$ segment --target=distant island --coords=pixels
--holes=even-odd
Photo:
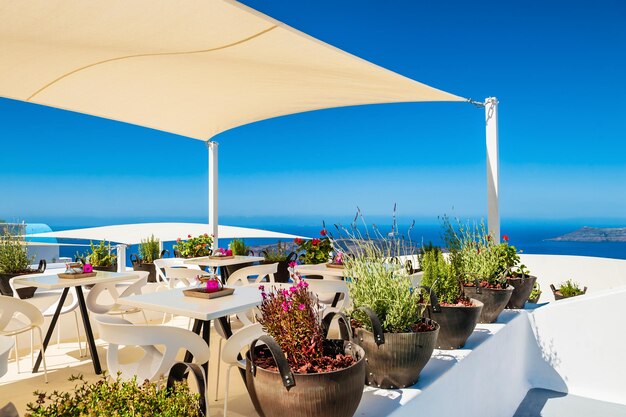
[[[546,239],[552,241],[563,241],[586,242],[626,242],[626,227],[618,228],[604,228],[586,227],[586,226],[575,231],[556,238]]]

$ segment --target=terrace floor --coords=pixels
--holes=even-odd
[[[626,405],[611,403],[578,396],[551,390],[536,388],[528,391],[527,395],[519,406],[513,417],[578,417],[599,416],[606,417],[622,417],[626,416]]]

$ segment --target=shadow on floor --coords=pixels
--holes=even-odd
[[[626,416],[626,405],[611,403],[573,395],[561,392],[538,388],[535,388],[528,391],[524,399],[519,405],[513,417],[587,417],[591,416],[614,417],[622,417]]]

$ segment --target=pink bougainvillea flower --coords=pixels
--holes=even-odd
[[[297,264],[297,262],[295,261],[291,261],[288,266],[290,267],[288,268],[294,268]]]
[[[327,235],[327,231],[324,229],[323,228],[320,232],[321,237],[322,236],[326,236]]]
[[[231,249],[227,249],[226,251],[226,255],[228,256],[232,256],[232,251]]]
[[[262,292],[261,295],[263,300],[267,299],[267,294],[264,292]]]
[[[258,287],[260,291],[264,291],[264,285],[259,285]]]
[[[300,309],[298,310],[303,310],[305,309],[305,305],[301,303],[302,304],[299,304],[298,308]]]
[[[506,242],[509,240],[508,234],[507,236],[506,234],[502,236],[502,240]]]
[[[282,309],[285,311],[288,311],[289,309],[289,307],[287,303],[286,302],[282,302],[281,307],[282,305]]]
[[[298,289],[298,287],[297,286],[293,286],[289,288],[289,291],[292,293],[296,292]]]

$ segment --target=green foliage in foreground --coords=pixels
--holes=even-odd
[[[232,251],[233,255],[245,256],[248,252],[250,249],[247,245],[246,247],[245,241],[242,239],[233,238],[230,243],[230,248]]]
[[[0,273],[17,273],[29,271],[29,265],[34,261],[34,257],[29,257],[27,247],[24,243],[23,235],[25,229],[23,225],[5,226],[0,229]]]
[[[139,255],[143,263],[153,263],[155,259],[160,259],[160,240],[152,235],[149,238],[141,240],[141,244],[139,246]]]
[[[585,292],[580,288],[579,284],[570,279],[564,282],[560,285],[559,292],[566,298],[581,295]]]
[[[114,380],[109,380],[106,376],[94,383],[89,383],[80,376],[72,376],[69,380],[78,382],[72,393],[55,391],[50,394],[35,392],[37,399],[34,403],[28,403],[26,417],[66,417],[101,416],[151,416],[172,417],[187,416],[194,417],[199,416],[198,408],[199,396],[190,392],[189,387],[185,384],[177,384],[172,390],[158,389],[158,384],[147,381],[138,386],[136,379],[128,381],[122,381],[119,377]]]

